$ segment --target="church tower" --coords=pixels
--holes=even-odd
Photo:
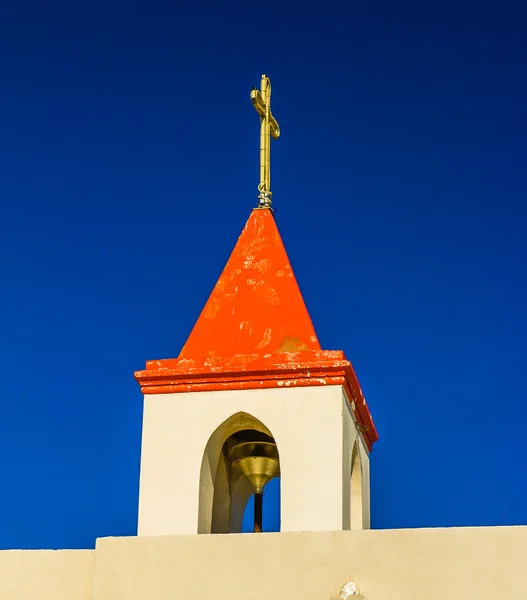
[[[290,264],[271,209],[270,174],[270,137],[279,138],[279,127],[270,110],[270,81],[263,75],[261,90],[253,90],[251,97],[261,119],[259,206],[253,210],[225,267],[178,358],[147,361],[145,369],[134,374],[144,395],[144,407],[138,526],[138,535],[163,535],[240,532],[245,507],[250,496],[255,493],[255,532],[261,529],[261,495],[266,482],[280,476],[281,531],[325,531],[369,528],[369,454],[378,436],[353,368],[342,352],[322,350]]]

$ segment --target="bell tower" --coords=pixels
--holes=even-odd
[[[148,361],[144,370],[134,373],[144,395],[144,408],[139,501],[138,535],[163,535],[240,532],[244,510],[250,495],[255,494],[254,531],[261,531],[262,493],[267,481],[280,476],[281,531],[325,531],[369,528],[369,454],[378,436],[351,364],[341,351],[322,350],[292,270],[271,209],[269,146],[271,136],[278,138],[279,126],[270,111],[270,82],[263,75],[261,92],[254,89],[251,98],[261,118],[261,176],[258,207],[253,210],[225,267],[178,358]]]
[[[253,209],[226,266],[178,358],[148,361],[145,370],[135,373],[144,395],[144,406],[138,535],[184,534],[239,531],[247,499],[256,491],[255,506],[258,511],[259,495],[267,480],[281,476],[281,531],[300,531],[360,529],[369,527],[369,451],[378,437],[352,366],[341,351],[325,351],[321,349],[270,209]]]

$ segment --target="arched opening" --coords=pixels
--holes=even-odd
[[[355,442],[352,453],[351,466],[350,504],[350,529],[354,530],[363,529],[363,512],[362,489],[362,468],[358,444]]]
[[[253,478],[248,477],[246,470],[240,468],[240,448],[243,448],[250,458],[256,458],[252,455],[262,448],[270,448],[276,453],[273,464],[278,465],[279,455],[273,435],[262,422],[244,411],[231,416],[218,427],[210,437],[203,454],[200,475],[198,522],[198,533],[218,533],[241,532],[243,519],[247,503],[255,491]]]

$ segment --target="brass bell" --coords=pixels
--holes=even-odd
[[[231,458],[232,466],[238,469],[249,481],[253,487],[254,495],[254,532],[262,532],[262,508],[263,490],[266,484],[280,474],[280,469],[278,451],[276,446],[273,442],[257,441],[251,441],[238,444],[232,449]]]

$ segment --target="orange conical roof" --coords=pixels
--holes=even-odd
[[[277,352],[295,352],[309,350],[320,350],[320,345],[293,272],[272,213],[269,209],[254,209],[251,214],[222,273],[178,358],[232,357],[236,355],[267,354]]]

